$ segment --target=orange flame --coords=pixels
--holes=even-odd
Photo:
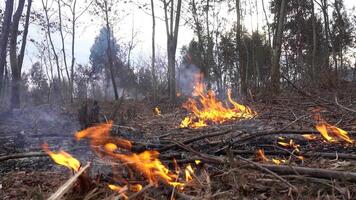
[[[265,154],[263,149],[259,149],[256,153],[257,158],[262,161],[264,162],[268,162],[269,160],[265,155]]]
[[[129,155],[121,154],[110,154],[113,156],[132,167],[132,168],[141,173],[148,179],[149,183],[157,186],[160,179],[161,180],[172,186],[182,186],[185,184],[178,182],[176,182],[178,175],[173,173],[161,163],[161,162],[158,158],[159,152],[155,151],[145,151],[139,154],[133,153]]]
[[[204,93],[204,84],[200,82],[196,82],[195,87],[192,95],[200,98],[197,100],[189,98],[187,102],[183,104],[183,107],[192,113],[192,115],[185,117],[182,121],[180,125],[181,128],[189,127],[196,128],[207,126],[209,122],[221,124],[229,120],[248,119],[252,118],[257,114],[246,106],[239,104],[232,99],[230,89],[228,92],[228,101],[232,104],[233,108],[229,108],[224,106],[222,102],[217,99],[214,92],[210,90],[206,93]]]
[[[101,124],[91,127],[88,128],[78,132],[75,135],[76,139],[79,140],[85,138],[89,138],[91,141],[91,146],[96,148],[102,145],[104,145],[108,143],[115,143],[115,145],[119,145],[119,147],[126,149],[131,149],[132,145],[130,141],[123,139],[110,137],[110,132],[112,128],[113,124],[113,121],[108,121],[110,122]]]
[[[48,143],[47,145],[46,143],[42,145],[43,150],[51,157],[54,162],[60,165],[66,166],[66,167],[75,171],[78,171],[80,167],[80,162],[69,154],[64,151],[61,151],[57,153],[50,151],[49,148]]]
[[[154,114],[157,116],[161,116],[161,112],[159,108],[160,107],[155,107],[154,110]]]
[[[318,130],[325,140],[331,143],[336,143],[340,141],[344,141],[348,143],[353,144],[354,142],[354,140],[349,137],[347,132],[344,130],[335,126],[333,126],[329,124],[324,120],[321,117],[319,113],[318,113],[313,117],[317,120],[316,129]]]
[[[315,135],[311,134],[304,134],[301,136],[308,140],[315,140],[317,137]]]

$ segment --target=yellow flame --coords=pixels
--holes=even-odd
[[[201,160],[195,160],[195,162],[198,166],[201,162]]]
[[[66,166],[67,168],[72,169],[75,171],[78,171],[80,167],[80,162],[69,154],[64,151],[61,151],[57,153],[50,151],[49,148],[48,144],[43,144],[42,147],[45,152],[51,157],[53,161],[60,165]]]
[[[192,180],[193,178],[194,171],[191,165],[189,163],[186,167],[185,172],[185,178],[186,182],[188,182]]]
[[[249,119],[255,117],[256,113],[246,106],[240,104],[235,101],[231,98],[231,90],[228,90],[228,100],[233,107],[232,108],[226,107],[216,98],[215,93],[211,90],[204,92],[204,84],[200,82],[196,82],[195,87],[192,95],[198,97],[198,100],[190,98],[183,105],[184,108],[191,112],[191,115],[184,118],[179,126],[183,128],[186,127],[198,128],[202,127],[207,126],[208,123],[215,123],[220,124],[230,120]]]
[[[155,107],[154,110],[154,114],[157,116],[161,116],[161,112],[159,108],[160,107]]]
[[[301,136],[308,140],[315,140],[317,137],[315,135],[311,134],[304,134]]]

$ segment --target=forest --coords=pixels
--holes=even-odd
[[[0,199],[104,199],[108,200],[121,199],[356,199],[356,3],[351,0],[103,0],[4,0],[0,6]]]

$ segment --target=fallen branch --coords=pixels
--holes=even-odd
[[[261,170],[270,174],[279,180],[286,184],[295,191],[298,191],[296,187],[280,176],[272,171],[261,164],[251,161],[240,156],[235,156],[235,158],[239,158],[238,159],[248,163]]]
[[[61,198],[72,186],[83,173],[90,165],[90,162],[89,162],[83,167],[81,167],[79,171],[75,174],[65,183],[54,193],[47,199],[49,200],[60,200]]]
[[[149,189],[153,187],[153,186],[154,185],[151,184],[147,185],[138,192],[128,197],[128,200],[136,199],[138,197],[142,194]]]
[[[348,111],[355,113],[356,113],[356,110],[349,108],[344,106],[339,103],[337,98],[335,95],[335,101],[336,105],[337,105],[341,108]]]
[[[188,144],[204,139],[211,137],[214,137],[224,135],[229,133],[233,130],[229,129],[227,130],[215,132],[205,135],[200,135],[200,136],[189,139],[182,142],[179,142],[186,145],[187,144]],[[158,150],[161,152],[167,151],[168,150],[177,146],[177,144],[173,144],[164,147]],[[172,141],[168,140],[166,141],[170,142]],[[237,131],[235,132],[242,133],[238,131]]]
[[[0,162],[12,159],[26,158],[31,157],[42,157],[47,156],[49,155],[44,152],[28,152],[26,153],[22,153],[14,154],[3,156],[0,157]]]

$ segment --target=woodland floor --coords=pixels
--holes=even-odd
[[[280,173],[277,177],[270,173],[252,166],[245,159],[262,164],[273,164],[268,162],[263,163],[256,158],[255,154],[258,149],[264,149],[267,157],[289,160],[287,166],[317,168],[356,173],[356,145],[329,144],[321,140],[305,141],[300,134],[315,132],[312,110],[316,108],[323,108],[322,115],[327,122],[348,131],[352,138],[356,140],[356,113],[351,110],[356,110],[356,87],[352,85],[338,90],[317,92],[292,89],[273,99],[263,96],[255,96],[244,102],[257,112],[258,116],[252,120],[234,121],[198,129],[177,128],[187,112],[179,105],[186,100],[180,99],[176,105],[172,105],[163,100],[157,104],[162,112],[162,116],[155,116],[152,110],[156,106],[145,101],[135,102],[124,102],[120,107],[119,116],[133,115],[133,117],[116,122],[119,126],[113,131],[113,135],[133,141],[137,152],[147,149],[159,149],[161,161],[172,168],[172,158],[176,159],[179,165],[193,163],[197,159],[202,160],[202,164],[194,165],[196,169],[195,178],[185,187],[184,191],[173,191],[171,187],[161,184],[157,187],[153,187],[141,193],[138,199],[201,199],[356,199],[356,181],[345,178],[326,178],[303,175],[296,173]],[[96,159],[86,142],[76,142],[73,135],[78,129],[77,110],[82,103],[78,102],[67,106],[42,105],[16,111],[12,114],[4,113],[0,115],[0,199],[8,200],[19,199],[44,199],[57,190],[72,174],[63,167],[56,166],[47,156],[39,156],[2,160],[3,156],[28,152],[41,152],[41,144],[46,142],[53,148],[66,150],[80,160],[83,165],[88,161],[93,161],[90,173],[93,181],[91,188],[84,194],[79,194],[75,187],[66,195],[66,199],[109,199],[117,194],[106,187],[111,175],[110,167]],[[279,137],[292,138],[300,145],[301,154],[306,157],[303,161],[296,159],[293,154],[278,147],[277,142]],[[103,118],[111,116],[117,105],[110,102],[100,102]],[[294,186],[297,190],[293,192],[286,182]],[[243,159],[234,159],[232,155],[238,156]],[[337,95],[338,103],[334,102]],[[217,159],[225,162],[218,163]],[[200,138],[208,135],[212,137]],[[281,181],[279,177],[287,182]]]

